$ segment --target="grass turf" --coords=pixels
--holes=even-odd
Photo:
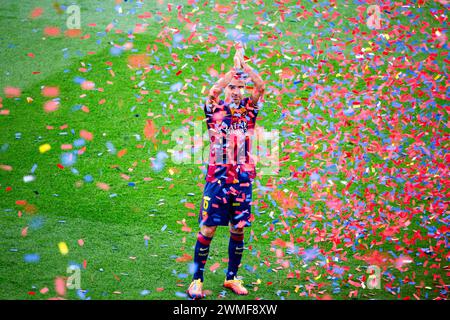
[[[83,25],[93,37],[85,40],[60,37],[42,37],[43,26],[64,25],[64,15],[58,15],[49,0],[42,4],[44,17],[32,20],[27,17],[35,5],[30,2],[20,6],[11,2],[3,3],[1,25],[12,31],[2,36],[1,87],[18,85],[23,91],[18,99],[3,98],[3,103],[10,111],[10,115],[0,118],[2,152],[0,162],[13,167],[12,171],[0,170],[2,192],[1,203],[1,276],[0,297],[7,299],[44,299],[55,295],[54,277],[66,277],[68,264],[86,265],[81,274],[82,287],[92,299],[185,299],[184,293],[190,280],[187,263],[175,261],[184,254],[192,255],[197,228],[196,219],[204,178],[198,164],[175,165],[168,160],[162,171],[155,172],[151,165],[158,152],[175,147],[170,134],[160,128],[175,130],[192,121],[203,119],[201,90],[215,80],[207,74],[210,66],[219,71],[231,65],[227,52],[212,53],[215,43],[192,42],[187,48],[175,49],[168,33],[165,39],[155,37],[165,23],[158,15],[172,18],[166,25],[179,28],[188,36],[184,23],[177,22],[176,7],[168,14],[166,2],[147,4],[139,10],[153,13],[146,33],[136,34],[132,40],[135,51],[112,55],[110,40],[121,45],[127,41],[126,33],[136,22],[132,15],[119,17],[118,27],[108,34],[98,34],[117,16],[112,3],[107,4],[80,1]],[[316,245],[325,252],[331,249],[330,241],[315,242],[318,230],[330,230],[332,221],[344,222],[333,216],[315,221],[302,217],[313,224],[310,229],[303,229],[302,218],[286,218],[273,195],[258,188],[254,191],[257,200],[255,222],[245,238],[248,246],[240,273],[252,290],[247,298],[224,293],[221,286],[226,266],[228,235],[226,228],[220,228],[213,242],[207,268],[218,262],[221,266],[214,272],[206,271],[208,298],[235,299],[304,299],[329,295],[336,299],[346,299],[355,288],[345,281],[365,275],[365,262],[355,259],[352,255],[371,251],[344,247],[348,251],[341,266],[347,268],[342,277],[331,279],[319,259],[305,262],[301,255],[284,254],[283,260],[289,262],[287,268],[280,267],[280,257],[271,242],[276,239],[305,238],[301,246],[307,248]],[[312,94],[312,87],[282,95],[277,91],[283,87],[274,72],[284,67],[295,65],[287,59],[280,62],[283,38],[273,46],[253,48],[265,61],[260,68],[269,86],[263,115],[257,123],[269,129],[284,127],[302,141],[308,141],[300,126],[287,126],[281,122],[284,106]],[[428,288],[421,291],[421,298],[433,298],[441,294],[435,286],[438,282],[433,273],[445,276],[445,265],[440,265],[428,273],[421,263],[430,257],[418,257],[403,274],[391,266],[383,276],[383,285],[394,280],[399,291],[394,294],[387,290],[359,290],[357,297],[384,299],[410,297],[417,291],[414,285],[423,281]],[[308,203],[315,193],[307,183],[292,179],[290,166],[306,165],[310,161],[282,152],[288,158],[279,175],[272,177],[279,184],[275,189],[296,191],[298,200]],[[286,41],[300,52],[308,52],[308,36],[318,32],[312,19],[303,21],[290,16],[270,35],[275,26],[262,26],[269,36],[289,31],[303,33],[305,37],[285,37]],[[78,140],[80,129],[93,133],[93,141],[85,141],[86,151],[77,157],[75,175],[70,167],[58,168],[63,151],[58,146]],[[148,52],[150,65],[163,67],[146,73],[143,86],[149,93],[143,94],[139,84],[143,75],[127,66],[128,55]],[[59,87],[60,106],[58,112],[44,113],[41,106],[50,99],[41,96],[42,85]],[[192,15],[200,19],[205,29],[226,23],[213,10],[212,2]],[[254,24],[257,6],[251,2],[239,5],[232,26],[245,18],[244,29]],[[152,119],[158,129],[155,142],[145,139],[143,129],[147,119]],[[75,76],[90,80],[103,90],[83,91],[74,81]],[[192,79],[185,96],[170,91],[170,85]],[[346,7],[339,4],[336,10],[345,17],[354,17],[357,4],[351,3]],[[401,241],[389,239],[376,247],[384,252],[395,251]],[[266,1],[266,9],[273,22],[280,20],[276,2]],[[420,248],[436,245],[437,240],[418,242],[409,249],[415,256]],[[307,109],[332,122],[334,118],[322,106]],[[22,179],[35,164],[36,181],[24,183]],[[39,253],[39,263],[25,263],[24,255]],[[127,150],[123,157],[108,151],[107,143],[112,143],[117,150]],[[62,241],[68,244],[69,254],[61,256],[57,244]],[[412,227],[424,229],[421,215],[412,218]],[[362,242],[381,241],[381,237],[367,232]],[[316,60],[296,63],[316,69],[320,55]],[[48,153],[40,154],[38,149],[45,142],[53,147]],[[398,237],[411,236],[412,230],[403,227]],[[68,290],[66,298],[79,299],[76,290]],[[319,77],[327,83],[330,70],[324,69]],[[353,148],[352,144],[339,142],[339,147],[347,151]],[[314,207],[318,212],[327,210],[323,203],[317,202]],[[410,277],[415,273],[415,283],[403,283],[406,275]],[[329,61],[334,68],[348,71],[348,67]],[[319,169],[325,163],[313,160],[308,164]],[[183,218],[192,231],[181,231]],[[300,270],[300,278],[286,276],[295,270]],[[360,81],[352,89],[363,90],[365,83]],[[264,187],[270,177],[264,176],[258,179]],[[379,183],[379,193],[392,190]],[[98,188],[97,182],[108,184],[109,190]],[[435,255],[444,259],[446,247]],[[373,156],[373,163],[385,163],[379,157]],[[388,118],[397,111],[386,108]],[[406,23],[409,17],[399,17],[400,23]],[[314,4],[309,2],[304,5],[311,11]],[[434,24],[428,13],[423,19]],[[35,54],[35,60],[26,56],[30,51]],[[86,182],[86,175],[93,176],[93,182]],[[16,204],[18,200],[27,200],[27,205]],[[80,109],[81,105],[89,107],[89,113]],[[42,294],[38,291],[46,287],[50,292]],[[355,126],[341,129],[351,133]],[[77,245],[78,239],[84,239],[84,246]],[[341,173],[336,176],[345,181],[346,175]],[[295,227],[287,230],[283,221]],[[21,231],[27,227],[27,236],[21,236]],[[427,205],[426,201],[418,200],[417,205]],[[129,9],[137,4],[121,4]],[[34,101],[28,104],[25,97],[32,97]],[[185,203],[193,203],[196,209],[191,209]],[[262,200],[269,205],[261,210]],[[120,25],[124,32],[114,33]],[[97,27],[86,27],[96,21]],[[201,58],[196,63],[190,56]],[[192,10],[185,4],[185,13]],[[426,59],[426,53],[416,59]],[[414,129],[414,123],[404,130]],[[377,128],[369,122],[366,127]],[[149,237],[147,247],[143,239]],[[357,192],[354,185],[349,191]]]

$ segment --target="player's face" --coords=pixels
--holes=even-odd
[[[238,105],[243,98],[245,86],[245,82],[241,80],[233,79],[228,85],[225,90],[226,98],[227,101],[230,101]]]

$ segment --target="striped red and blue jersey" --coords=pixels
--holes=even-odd
[[[209,135],[210,145],[209,159],[207,172],[206,181],[211,182],[221,181],[230,184],[235,183],[250,182],[256,175],[254,156],[251,149],[258,109],[257,105],[252,103],[250,97],[242,99],[239,106],[232,104],[226,104],[222,99],[217,103],[209,105],[205,104],[204,108]]]

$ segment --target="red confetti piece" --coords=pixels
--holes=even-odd
[[[63,144],[62,146],[61,144],[61,149],[64,150],[72,150],[73,148],[72,144]]]
[[[43,96],[48,97],[57,97],[59,94],[59,88],[57,87],[44,87],[41,92]]]
[[[185,252],[182,256],[177,258],[176,261],[177,262],[187,262],[192,260],[192,256],[186,253]]]
[[[9,98],[20,97],[21,93],[21,89],[16,87],[5,87],[4,90],[4,92],[7,98]]]
[[[67,30],[66,30],[64,34],[66,34],[64,35],[70,38],[73,38],[81,36],[82,32],[81,29],[69,29]]]
[[[195,210],[195,204],[191,203],[185,203],[185,207],[189,209]]]
[[[91,141],[93,140],[93,135],[92,133],[85,130],[81,130],[80,133],[80,137],[86,140]]]
[[[84,90],[93,90],[95,87],[95,83],[91,81],[85,80],[87,81],[83,81],[80,86]]]
[[[9,165],[0,165],[0,169],[4,170],[5,171],[12,171],[13,169],[13,167]]]
[[[60,29],[57,27],[49,26],[44,28],[44,34],[50,37],[54,37],[60,35]]]
[[[187,226],[183,226],[181,230],[182,232],[186,232],[190,233],[192,230],[193,229]]]
[[[146,54],[133,54],[135,55],[130,55],[128,58],[128,63],[131,68],[142,68],[149,65],[150,57]]]
[[[111,31],[114,27],[114,24],[110,23],[111,24],[108,24],[105,30],[107,32]]]
[[[215,263],[214,264],[209,267],[211,268],[209,268],[211,272],[215,272],[220,266],[220,263],[217,262]]]
[[[39,7],[35,8],[34,8],[30,14],[30,18],[34,19],[40,17],[43,13],[44,12],[43,8]]]
[[[100,189],[106,191],[108,191],[110,188],[111,187],[107,184],[102,182],[99,182],[95,185]]]
[[[57,101],[53,101],[47,101],[44,105],[44,111],[48,113],[57,111],[59,108],[59,102]]]
[[[224,5],[216,4],[213,10],[216,11],[221,14],[226,14],[232,10],[232,8],[233,7]]]
[[[124,156],[127,152],[127,149],[123,149],[119,151],[118,150],[117,156],[120,158]]]
[[[144,128],[144,135],[147,140],[154,140],[154,139],[156,132],[155,124],[154,124],[153,120],[150,119],[146,121],[146,124]]]
[[[55,282],[55,289],[56,293],[60,296],[64,296],[66,293],[66,283],[64,279],[65,278],[60,277],[56,277]]]

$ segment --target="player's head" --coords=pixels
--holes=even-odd
[[[236,104],[236,105],[240,104],[240,103],[243,98],[245,87],[245,82],[243,79],[239,79],[233,78],[231,82],[229,83],[225,89],[225,97],[226,101],[229,101]]]

